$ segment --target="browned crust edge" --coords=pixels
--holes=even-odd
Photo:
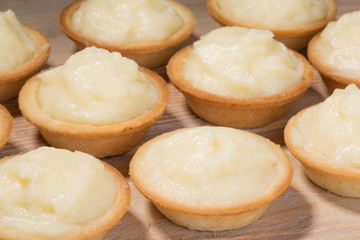
[[[12,131],[13,125],[13,120],[11,115],[8,111],[4,106],[0,104],[0,150],[4,147],[10,137]]]

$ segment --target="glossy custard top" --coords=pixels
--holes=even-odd
[[[12,10],[8,10],[4,12],[0,12],[0,51],[0,72],[11,70],[16,68],[32,58],[35,54],[36,50],[36,46],[34,41],[29,35],[26,30],[19,21]]]
[[[320,35],[320,39],[317,45],[321,55],[321,60],[328,63],[336,68],[335,72],[353,78],[360,78],[360,47],[359,43],[360,35],[360,11],[349,13],[343,15],[336,21],[329,23]]]
[[[273,27],[274,29],[284,27],[292,27],[324,20],[326,16],[328,8],[325,0],[217,0],[219,8],[222,12],[233,19],[237,20],[244,23],[250,23],[266,27]]]
[[[120,53],[116,52],[111,53],[106,50],[94,47],[90,47],[76,53],[69,58],[65,64],[40,74],[38,77],[42,79],[38,96],[40,107],[45,113],[55,119],[68,122],[74,123],[98,125],[115,123],[132,119],[139,116],[148,110],[156,103],[158,96],[158,91],[144,74],[138,70],[138,65],[132,60],[122,57]]]
[[[188,58],[184,60],[183,74],[185,79],[195,87],[208,92],[223,96],[229,96],[239,98],[251,98],[268,96],[282,92],[289,89],[301,81],[303,70],[303,65],[283,44],[273,39],[273,33],[266,30],[260,30],[237,27],[223,27],[214,30],[204,36],[199,40],[194,43],[194,49]]]
[[[151,142],[150,146],[144,150],[141,159],[136,162],[143,180],[153,191],[169,198],[173,201],[185,203],[189,206],[212,207],[220,207],[226,205],[234,205],[248,201],[253,198],[259,197],[272,182],[276,175],[278,163],[277,157],[268,143],[262,139],[247,132],[223,127],[198,127],[175,132],[171,135]]]
[[[353,84],[344,89],[336,89],[332,95],[323,102],[304,111],[297,121],[295,127],[291,129],[291,136],[294,145],[302,146],[308,151],[320,157],[325,160],[340,166],[354,168],[360,168],[360,161],[358,157],[360,150],[360,90]]]
[[[72,20],[72,24],[75,30],[84,35],[90,37],[104,41],[111,42],[122,42],[120,43],[136,42],[159,41],[168,39],[171,36],[182,26],[182,19],[178,14],[169,4],[166,0],[86,0],[81,5],[79,9],[74,14]]]

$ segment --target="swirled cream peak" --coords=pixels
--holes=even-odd
[[[291,135],[294,145],[302,146],[308,151],[326,160],[339,166],[360,168],[360,162],[359,158],[360,148],[360,90],[353,84],[344,89],[336,89],[332,95],[323,102],[306,110],[298,119],[296,123],[296,128],[292,129]]]
[[[112,173],[106,169],[100,161],[90,155],[79,152],[73,152],[47,147],[42,147],[21,155],[15,156],[0,163],[0,222],[2,226],[6,226],[39,236],[42,240],[48,237],[59,237],[65,233],[81,229],[81,225],[87,222],[100,217],[105,214],[114,201],[117,190]]]
[[[182,26],[182,19],[175,10],[171,7],[167,1],[163,0],[86,0],[81,5],[79,9],[74,14],[72,20],[72,24],[75,30],[86,36],[109,42],[119,42],[123,43],[136,42],[159,41],[166,40]]]
[[[36,48],[34,40],[29,36],[26,30],[19,21],[12,10],[8,10],[4,12],[0,12],[0,51],[0,72],[11,70],[16,68],[32,58],[36,52]]]
[[[337,68],[339,73],[346,75],[353,78],[360,78],[360,47],[359,43],[360,35],[360,11],[355,12],[349,13],[343,15],[336,21],[330,22],[323,31],[320,36],[320,40],[317,45],[320,51],[322,60]]]
[[[132,119],[137,117],[149,110],[156,103],[158,96],[158,91],[144,74],[138,70],[137,64],[132,60],[122,57],[120,53],[112,52],[94,47],[90,47],[76,53],[69,58],[64,65],[55,68],[38,75],[42,79],[38,95],[40,107],[43,111],[54,119],[74,123],[99,125],[115,123]]]
[[[280,28],[284,27],[287,28],[315,22],[325,20],[328,8],[326,0],[271,0],[273,1],[265,0],[218,0],[219,7],[224,14],[236,20],[254,25],[269,27]]]
[[[161,195],[165,195],[177,202],[185,202],[190,206],[216,206],[220,207],[227,204],[236,204],[258,196],[270,185],[276,174],[277,162],[277,157],[267,142],[246,132],[224,127],[199,127],[178,131],[166,137],[151,142],[151,146],[143,153],[137,166],[145,182]]]
[[[204,36],[199,40],[194,43],[194,49],[188,58],[184,60],[183,74],[186,80],[190,82],[193,86],[208,92],[224,96],[229,96],[239,98],[244,98],[261,97],[276,94],[289,89],[301,81],[303,70],[303,65],[283,44],[273,39],[273,33],[266,30],[260,30],[237,27],[223,27],[214,30]]]

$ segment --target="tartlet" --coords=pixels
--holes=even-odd
[[[152,68],[160,66],[166,63],[174,52],[176,51],[176,47],[187,39],[192,33],[196,24],[196,19],[194,15],[187,7],[182,4],[172,0],[169,1],[169,3],[181,17],[183,21],[182,27],[174,34],[170,38],[166,40],[155,42],[124,43],[113,43],[101,41],[84,36],[78,33],[72,26],[72,16],[84,0],[77,0],[63,9],[60,16],[60,25],[65,34],[72,40],[73,40],[79,49],[89,46],[94,46],[106,49],[110,51],[118,51],[124,56],[134,60],[141,66],[149,68]]]
[[[266,125],[278,119],[286,112],[290,105],[308,89],[311,84],[313,76],[313,71],[312,67],[306,59],[299,53],[292,51],[295,56],[303,63],[304,69],[302,76],[301,82],[284,92],[270,96],[250,98],[238,98],[219,95],[207,92],[195,87],[186,80],[182,73],[184,61],[190,54],[194,46],[187,46],[179,51],[171,58],[167,67],[168,76],[170,80],[179,91],[184,95],[187,102],[192,111],[201,118],[209,122],[219,125],[240,128],[252,128]]]
[[[353,107],[344,105],[345,102],[338,98],[339,104],[332,102],[328,102],[329,106],[329,110],[325,111],[322,107],[327,101],[305,108],[290,119],[285,127],[284,136],[286,145],[295,158],[300,161],[307,176],[313,183],[324,189],[341,196],[360,198],[360,170],[357,161],[357,151],[356,149],[359,144],[356,137],[358,125],[352,121],[358,121],[349,116],[358,115]],[[351,85],[345,89],[340,91],[355,91],[348,88],[355,88],[355,85]],[[352,97],[347,98],[341,98],[348,102],[354,100]],[[337,97],[340,89],[336,89],[330,99],[335,93]],[[335,119],[346,119],[341,123]],[[313,134],[312,138],[307,137],[309,133]],[[319,120],[313,120],[312,118],[319,118]],[[334,114],[337,118],[333,118]],[[329,128],[330,125],[333,129]],[[323,115],[319,114],[326,113]]]
[[[1,184],[7,186],[6,191],[9,197],[8,203],[1,202],[3,207],[0,217],[0,238],[6,240],[14,239],[31,240],[41,239],[94,240],[101,240],[104,236],[126,213],[130,205],[130,188],[125,178],[113,167],[106,163],[80,152],[63,154],[67,150],[42,147],[27,153],[14,155],[0,159],[0,163],[3,179],[13,179],[7,182],[1,180]],[[88,196],[99,194],[107,197],[103,206],[97,206],[102,209],[97,213],[84,214],[84,212],[94,211],[93,206],[85,204],[88,200],[81,194]],[[64,166],[63,159],[56,159],[59,161],[52,166],[50,154],[56,154],[72,160],[81,160],[72,170],[70,165]],[[91,184],[92,179],[88,175],[94,176],[100,183],[107,183],[111,186],[109,191],[102,186],[93,187],[96,184]],[[80,188],[81,192],[69,199],[65,188],[74,193],[74,189]],[[79,171],[84,185],[74,183],[71,187],[70,182],[75,180]],[[80,162],[88,164],[84,169],[93,170],[89,172],[79,169]],[[89,200],[95,204],[101,202],[101,197]],[[37,159],[26,157],[30,154],[36,154]],[[19,167],[21,163],[29,168],[24,170]],[[11,209],[5,204],[14,203]],[[29,197],[26,199],[21,199],[22,194]],[[53,188],[46,191],[47,184]],[[66,207],[73,211],[66,212]],[[40,152],[51,152],[45,155]],[[55,176],[50,175],[55,171]],[[42,173],[39,177],[36,173]],[[90,157],[88,161],[83,160]],[[33,174],[30,169],[35,170]]]
[[[158,98],[154,106],[146,112],[140,116],[129,120],[117,123],[96,126],[96,125],[73,123],[54,119],[45,114],[41,109],[37,98],[38,90],[42,80],[38,76],[40,73],[34,76],[26,82],[19,95],[19,107],[24,117],[30,122],[39,128],[40,132],[46,141],[52,146],[72,150],[76,150],[91,154],[97,157],[111,156],[120,154],[128,151],[135,147],[143,139],[154,122],[159,119],[165,110],[169,99],[169,91],[166,82],[158,75],[154,72],[145,68],[139,67],[139,69],[155,87],[159,93]]]
[[[141,146],[131,160],[129,174],[136,188],[157,207],[160,212],[173,222],[193,230],[218,231],[233,229],[247,225],[257,220],[264,212],[270,203],[284,192],[290,184],[292,177],[292,168],[290,160],[280,147],[268,140],[255,134],[239,130],[222,127],[205,127],[181,129],[158,136]],[[270,152],[271,157],[255,157],[256,153],[262,154],[263,147]],[[238,143],[236,138],[241,136],[247,139],[245,144]],[[235,150],[245,153],[241,157],[238,155],[231,157]],[[257,184],[251,185],[259,180],[261,187],[251,193],[253,189],[257,188]],[[221,153],[228,146],[230,151]],[[257,173],[256,163],[261,173]],[[261,176],[262,181],[253,176]],[[249,147],[243,147],[249,143]]]
[[[307,55],[311,63],[320,74],[329,92],[332,93],[337,88],[344,88],[348,85],[353,83],[360,87],[360,82],[359,73],[354,75],[353,69],[358,67],[353,63],[357,61],[343,55],[341,61],[348,64],[347,69],[342,66],[345,64],[340,64],[334,63],[335,59],[341,57],[341,53],[337,52],[335,57],[332,57],[331,53],[341,50],[346,45],[348,49],[347,52],[352,52],[355,56],[359,50],[356,43],[352,44],[344,43],[340,43],[343,39],[342,35],[347,33],[357,37],[356,24],[351,30],[351,27],[346,28],[340,25],[341,30],[331,34],[332,29],[338,28],[336,24],[347,17],[351,17],[352,14],[354,19],[347,25],[351,26],[351,23],[357,23],[357,18],[359,20],[360,12],[352,12],[342,16],[336,21],[330,24],[321,32],[312,38],[308,46]],[[335,39],[339,42],[336,44],[332,43]],[[328,51],[330,56],[323,55]],[[327,38],[330,36],[331,40]],[[324,38],[324,41],[321,39]]]
[[[310,40],[315,34],[323,29],[326,25],[329,22],[335,18],[337,13],[337,4],[335,0],[326,0],[328,8],[326,18],[320,21],[312,22],[305,24],[299,25],[295,27],[274,27],[270,28],[265,26],[247,21],[240,22],[226,14],[224,14],[220,8],[219,3],[220,0],[207,0],[207,7],[208,11],[213,18],[222,25],[227,26],[241,26],[251,28],[266,29],[272,31],[275,35],[275,39],[279,41],[284,43],[286,46],[295,50],[300,50],[305,48]]]
[[[360,86],[359,80],[342,75],[337,72],[336,66],[332,66],[322,60],[322,58],[317,47],[316,47],[319,41],[321,32],[314,36],[309,43],[308,48],[308,56],[309,60],[316,70],[318,70],[325,85],[330,94],[337,88],[344,88],[348,85],[352,83],[356,84]]]
[[[4,106],[0,104],[0,150],[2,149],[7,142],[11,134],[12,129],[13,125],[13,122],[11,114],[8,111]]]
[[[36,52],[32,59],[29,60],[20,66],[15,69],[7,71],[0,72],[0,102],[4,102],[13,98],[17,96],[21,88],[28,79],[41,69],[41,68],[46,62],[49,56],[50,52],[50,44],[47,38],[38,31],[28,26],[23,25],[26,29],[28,33],[31,37],[36,43]]]

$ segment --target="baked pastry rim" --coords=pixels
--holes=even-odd
[[[12,131],[13,125],[13,120],[11,115],[7,109],[2,105],[0,103],[0,150],[2,149],[9,139]]]

